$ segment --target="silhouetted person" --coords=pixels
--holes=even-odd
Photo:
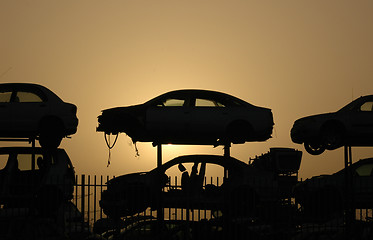
[[[181,180],[181,187],[183,191],[189,191],[190,185],[190,178],[188,172],[185,167],[182,163],[179,163],[178,168],[182,173]]]

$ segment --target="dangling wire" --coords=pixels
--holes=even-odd
[[[110,145],[110,136],[108,140],[107,134],[108,135],[110,135],[105,133],[104,134],[105,141],[108,147],[109,152],[108,157],[108,161],[107,168],[110,164],[111,154],[111,149],[113,148],[117,141],[118,137],[119,134],[117,133],[114,141],[112,145]]]

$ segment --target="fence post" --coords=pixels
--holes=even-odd
[[[84,224],[85,210],[85,177],[84,173],[81,177],[81,212],[83,217],[82,221]]]

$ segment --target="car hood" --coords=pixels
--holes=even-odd
[[[336,113],[334,112],[330,113],[327,113],[312,115],[301,118],[295,121],[295,124],[311,121],[315,121],[323,119],[329,118],[336,115]]]
[[[132,137],[133,133],[134,126],[140,122],[145,116],[145,105],[141,104],[140,105],[136,105],[125,107],[117,107],[103,110],[101,115],[98,118],[98,126],[96,129],[97,132],[104,132],[108,134],[113,133],[111,134],[116,134],[120,132],[124,132],[128,135]]]
[[[106,183],[109,186],[120,185],[128,183],[139,182],[143,182],[144,179],[147,173],[148,172],[136,172],[138,173],[134,173],[122,175],[118,177],[116,177],[110,180]]]
[[[126,113],[135,114],[141,109],[144,107],[144,104],[137,104],[139,105],[134,105],[122,107],[116,107],[102,110],[102,112],[101,116],[107,115],[111,115],[114,114],[114,115],[122,113]]]

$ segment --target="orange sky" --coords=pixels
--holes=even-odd
[[[303,146],[292,143],[289,134],[292,124],[297,118],[318,113],[335,111],[356,97],[373,93],[372,79],[373,75],[373,1],[251,1],[217,0],[179,1],[123,0],[109,1],[87,0],[40,1],[36,0],[20,1],[0,0],[0,82],[32,82],[44,85],[59,95],[63,100],[77,105],[80,122],[77,134],[63,141],[62,146],[69,153],[78,174],[118,175],[135,171],[145,171],[156,167],[156,149],[149,143],[138,143],[140,157],[135,157],[135,151],[130,139],[122,134],[112,153],[111,165],[106,168],[108,153],[102,134],[95,131],[97,117],[102,109],[141,103],[169,90],[188,88],[211,89],[228,93],[256,105],[271,108],[274,114],[275,126],[273,138],[264,143],[248,143],[231,147],[231,155],[243,161],[268,151],[270,147],[292,147],[304,151],[304,155],[300,174],[303,178],[324,173],[331,173],[343,167],[343,148],[327,152],[319,156],[312,156],[306,153]],[[202,153],[224,154],[222,148],[190,146],[166,146],[163,151],[164,161],[179,155]],[[373,156],[373,148],[353,149],[354,160]]]

